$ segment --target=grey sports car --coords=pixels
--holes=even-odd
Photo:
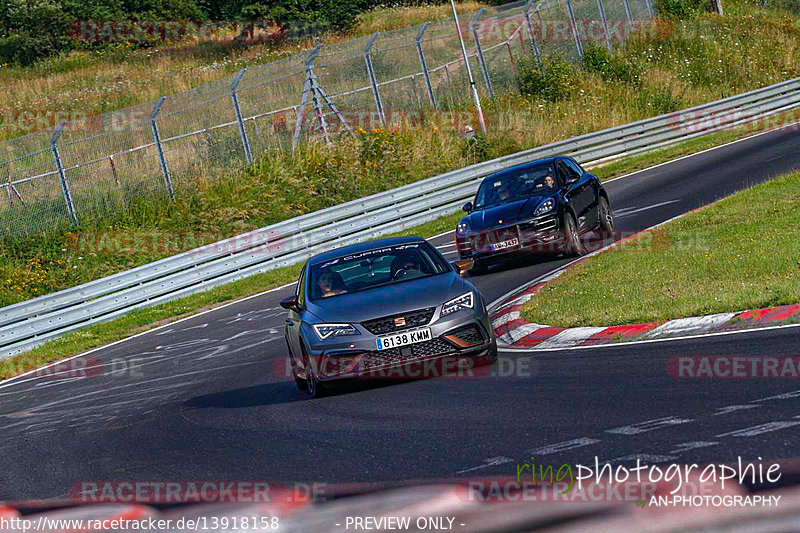
[[[298,388],[314,396],[323,395],[331,381],[361,377],[414,378],[440,374],[441,367],[431,366],[432,362],[454,361],[471,365],[493,363],[497,357],[497,351],[484,301],[476,288],[462,277],[471,266],[471,261],[461,261],[452,266],[429,242],[417,237],[387,239],[349,246],[318,255],[308,260],[303,269],[294,295],[281,301],[281,306],[288,310],[286,337],[293,375]]]

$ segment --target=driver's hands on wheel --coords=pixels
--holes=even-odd
[[[402,266],[395,273],[393,277],[394,280],[399,280],[404,278],[413,273],[421,274],[422,273],[419,267],[419,265],[413,262],[407,262]]]

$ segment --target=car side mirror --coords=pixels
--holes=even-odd
[[[473,205],[472,202],[468,202],[462,206],[462,210],[467,213],[471,213],[473,209]]]
[[[454,262],[454,266],[459,275],[459,276],[463,276],[470,270],[474,267],[474,260],[470,259],[466,259],[464,260],[459,260]]]
[[[292,310],[296,312],[300,312],[300,306],[296,295],[292,295],[292,296],[285,298],[280,301],[280,306],[285,309]]]

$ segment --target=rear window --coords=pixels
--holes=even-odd
[[[328,298],[343,294],[356,292],[444,273],[450,270],[449,266],[428,243],[410,243],[378,248],[344,256],[312,265],[310,272],[309,293],[312,300]]]

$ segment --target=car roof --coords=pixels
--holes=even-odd
[[[544,164],[554,164],[556,160],[561,159],[566,156],[555,156],[553,157],[536,160],[521,164],[499,171],[493,173],[485,177],[483,181],[490,179],[496,179],[499,177],[504,177],[505,175],[514,173],[527,168]]]
[[[378,248],[385,246],[391,246],[400,244],[426,242],[423,238],[414,236],[409,236],[405,237],[397,237],[381,239],[350,245],[338,248],[316,255],[309,259],[309,264],[314,264],[325,261],[348,255]]]

